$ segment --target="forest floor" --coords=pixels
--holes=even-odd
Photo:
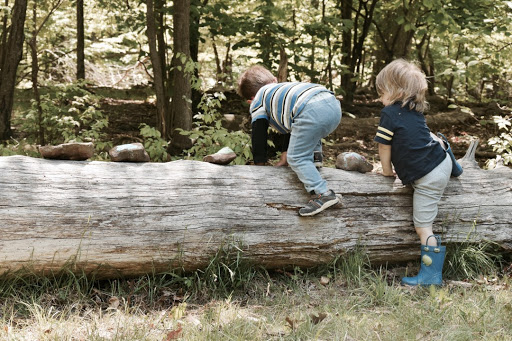
[[[316,269],[268,272],[258,268],[230,268],[223,263],[214,264],[209,272],[202,270],[189,274],[176,273],[159,275],[149,274],[140,278],[97,281],[69,274],[47,278],[0,278],[0,339],[9,340],[351,340],[512,340],[512,267],[509,260],[493,269],[487,269],[462,248],[460,259],[468,261],[468,269],[475,269],[473,273],[460,275],[446,274],[444,287],[415,288],[400,286],[397,268],[371,267],[362,256],[342,258],[340,262]],[[491,117],[509,115],[510,111],[492,103],[485,104],[473,103],[464,105],[472,109],[470,113],[462,107],[451,109],[444,101],[432,99],[427,121],[432,131],[444,133],[450,140],[457,157],[463,157],[470,140],[478,138],[480,142],[476,156],[481,166],[495,155],[486,141],[500,133]],[[326,141],[324,153],[331,163],[340,152],[356,151],[377,165],[377,146],[373,141],[382,105],[371,98],[359,97],[352,106],[342,105],[344,114],[340,127]],[[155,107],[146,90],[103,92],[102,110],[109,118],[108,134],[115,144],[141,141],[139,127],[141,123],[155,126]],[[229,124],[231,129],[247,128],[247,106],[234,93],[228,93],[221,109],[222,113],[234,119]],[[449,264],[445,264],[445,272],[454,268]]]
[[[448,138],[457,158],[464,156],[471,140],[478,139],[479,143],[476,158],[481,167],[485,166],[487,160],[495,158],[496,154],[488,143],[489,138],[500,135],[499,127],[493,121],[493,116],[504,116],[510,114],[510,109],[501,106],[495,102],[483,103],[476,102],[460,104],[455,108],[450,107],[448,102],[438,97],[429,98],[430,109],[426,114],[427,124],[434,133],[441,132]],[[327,165],[335,163],[336,156],[343,152],[356,152],[364,156],[371,162],[377,164],[378,155],[377,144],[373,141],[379,121],[379,115],[383,105],[371,95],[359,95],[352,105],[346,105],[342,100],[343,117],[340,125],[336,131],[327,138],[327,142],[324,146],[324,153]],[[115,145],[140,140],[139,131],[139,124],[144,123],[154,127],[156,114],[155,105],[142,98],[116,98],[112,96],[105,99],[102,106],[102,110],[109,115],[109,133]],[[225,126],[232,130],[243,129],[249,132],[248,115],[248,107],[235,92],[225,92],[226,99],[222,101],[220,112],[230,120],[225,122]]]

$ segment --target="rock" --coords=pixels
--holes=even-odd
[[[374,166],[368,162],[365,157],[357,153],[353,152],[344,152],[337,156],[336,164],[336,168],[349,171],[357,171],[361,173],[371,172]]]
[[[203,159],[204,162],[207,162],[215,164],[226,165],[228,164],[235,159],[237,155],[228,147],[225,147],[220,150],[214,154],[206,155]]]
[[[125,144],[116,146],[109,150],[109,155],[112,161],[117,162],[149,162],[150,158],[144,147],[141,143],[132,143],[130,144]]]
[[[92,157],[94,153],[94,146],[92,142],[80,143],[73,142],[71,143],[67,143],[54,146],[49,145],[43,146],[38,147],[39,152],[43,158],[50,159],[70,160],[74,160],[79,161],[86,160]]]

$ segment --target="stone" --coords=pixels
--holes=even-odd
[[[94,146],[92,142],[82,143],[72,142],[68,143],[52,146],[54,145],[39,146],[38,148],[39,152],[43,158],[48,159],[73,160],[77,161],[81,161],[86,160],[92,157],[94,153]]]
[[[364,156],[354,152],[344,152],[337,156],[336,164],[336,168],[349,171],[357,171],[363,173],[369,172],[373,170],[373,165],[366,160]]]
[[[221,165],[227,165],[237,157],[236,153],[228,147],[225,147],[220,150],[214,154],[211,154],[204,157],[202,161]]]
[[[117,162],[149,162],[150,160],[149,154],[147,152],[144,147],[141,143],[132,143],[130,144],[125,144],[116,146],[109,150],[109,155],[112,161]]]

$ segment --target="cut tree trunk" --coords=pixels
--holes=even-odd
[[[358,246],[365,247],[371,261],[395,263],[418,259],[419,243],[412,224],[412,191],[392,179],[369,173],[364,174],[323,167],[321,172],[335,192],[343,195],[342,204],[311,217],[299,217],[297,211],[310,198],[290,168],[246,166],[222,166],[196,161],[177,161],[165,163],[129,163],[60,161],[13,156],[0,158],[0,232],[0,273],[28,268],[43,275],[69,265],[75,271],[95,272],[97,277],[108,278],[166,271],[176,267],[192,270],[205,267],[213,255],[226,243],[235,243],[247,260],[268,268],[299,266],[306,267],[322,264]],[[476,240],[484,239],[495,242],[505,254],[512,250],[512,170],[506,167],[488,171],[480,169],[474,160],[475,142],[463,159],[464,173],[460,178],[452,178],[441,201],[434,231],[442,233],[444,241],[450,243],[463,242],[469,234]]]

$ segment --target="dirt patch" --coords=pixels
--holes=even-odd
[[[441,132],[447,136],[452,146],[455,155],[459,158],[465,154],[471,140],[479,139],[479,147],[476,154],[477,160],[482,167],[489,158],[494,158],[495,154],[487,142],[489,138],[499,135],[499,129],[492,121],[492,116],[505,116],[511,112],[495,103],[465,103],[457,108],[449,108],[447,101],[438,97],[430,97],[429,102],[432,108],[426,113],[427,123],[433,132]],[[324,146],[324,154],[334,160],[339,153],[353,151],[361,154],[371,161],[378,158],[377,144],[373,140],[378,125],[380,112],[382,104],[367,96],[361,96],[350,105],[342,102],[343,117],[340,126],[329,138],[329,143]],[[108,132],[115,144],[134,142],[140,142],[139,128],[140,124],[145,123],[154,127],[156,123],[156,111],[154,103],[138,100],[119,100],[108,98],[103,101],[101,109],[108,115],[110,122]],[[242,129],[249,132],[248,105],[234,92],[229,91],[224,93],[226,97],[222,102],[221,112],[229,119],[225,125],[229,130]],[[276,135],[276,144],[280,144],[282,140]],[[473,113],[465,112],[464,107],[469,107]]]

